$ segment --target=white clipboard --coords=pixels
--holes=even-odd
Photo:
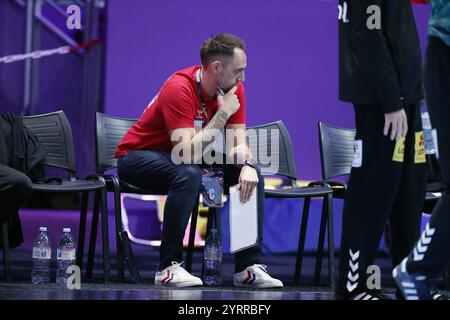
[[[255,245],[258,243],[258,225],[257,202],[257,187],[253,191],[250,199],[247,203],[242,204],[239,197],[240,193],[240,185],[239,184],[230,187],[229,191],[230,203],[229,210],[230,232],[230,252],[233,253],[240,251]]]

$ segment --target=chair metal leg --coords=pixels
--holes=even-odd
[[[101,208],[102,214],[101,212],[102,220],[102,238],[103,260],[104,283],[110,283],[110,264],[109,257],[110,253],[109,246],[108,219],[107,198],[107,194],[106,189],[101,189]]]
[[[197,197],[197,199],[192,210],[191,219],[189,238],[187,253],[186,266],[186,270],[191,273],[193,259],[193,255],[195,238],[196,228],[198,216],[199,200]]]
[[[307,227],[308,220],[310,205],[310,198],[308,197],[304,199],[304,203],[303,207],[301,227],[299,237],[299,241],[296,260],[294,279],[294,283],[299,283],[300,278],[302,269],[302,262],[304,254],[304,249]]]
[[[84,246],[86,226],[87,210],[89,197],[89,193],[87,192],[82,192],[81,208],[80,213],[80,219],[78,235],[78,243],[77,250],[76,265],[82,270],[84,250]]]
[[[327,205],[328,207],[328,202],[326,201],[326,197],[323,197],[322,211],[321,218],[319,236],[317,251],[315,270],[314,277],[314,282],[318,284],[320,281],[323,257],[326,228],[328,210]]]
[[[116,232],[115,236],[116,240],[116,251],[117,257],[116,255],[118,278],[118,280],[121,284],[124,280],[124,255],[123,253],[125,249],[123,241],[121,241],[120,236],[121,232],[123,232],[122,220],[121,216],[122,214],[121,210],[120,193],[120,187],[117,179],[113,179],[114,187],[114,206],[115,222]]]
[[[120,240],[123,246],[124,253],[131,276],[132,280],[132,282],[136,284],[140,284],[141,282],[140,278],[139,271],[135,262],[130,240],[126,231],[124,231],[119,233]]]
[[[335,273],[335,257],[334,234],[334,230],[333,207],[333,198],[331,194],[327,196],[327,206],[328,214],[327,212],[328,220],[328,244],[329,260],[328,258],[329,266],[329,272],[330,286],[333,290],[336,286]]]
[[[9,248],[8,230],[8,226],[7,222],[3,222],[5,223],[2,223],[3,247],[4,270],[5,278],[5,282],[11,282],[11,266]]]
[[[122,211],[121,194],[121,190],[119,181],[116,177],[112,176],[109,178],[112,180],[114,189],[114,211],[115,215],[116,237],[117,263],[118,273],[118,278],[119,282],[123,282],[125,277],[124,272],[126,262],[131,276],[132,282],[138,285],[141,281],[138,268],[135,262],[130,240],[127,232],[123,230]]]
[[[86,270],[86,278],[90,278],[92,277],[96,246],[97,236],[98,225],[100,205],[100,191],[96,191],[95,194],[94,204],[93,209],[91,226],[90,239],[89,245],[88,258]]]

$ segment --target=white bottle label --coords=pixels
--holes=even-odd
[[[355,140],[354,143],[354,157],[352,163],[352,167],[354,167],[358,168],[362,166],[363,156],[363,141],[361,140]]]
[[[63,250],[58,249],[57,252],[57,260],[75,260],[75,249],[61,249]]]
[[[34,246],[32,255],[33,259],[51,259],[51,248],[49,247],[35,247]]]

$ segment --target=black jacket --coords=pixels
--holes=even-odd
[[[22,172],[31,178],[32,182],[38,182],[45,176],[44,171],[45,150],[35,135],[32,133],[23,125],[22,118],[11,113],[0,113],[0,164],[7,166]],[[9,237],[9,242],[11,247],[18,247],[23,241],[23,236],[18,212],[16,210],[8,221]],[[2,238],[0,235],[0,244],[2,244]]]
[[[412,8],[409,0],[339,0],[339,99],[357,104],[379,105],[385,113],[397,111],[405,106],[418,102],[423,96],[421,72],[421,51]],[[367,22],[375,12],[367,9],[374,5],[381,9],[381,29],[368,29]]]

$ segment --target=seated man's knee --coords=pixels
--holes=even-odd
[[[187,180],[187,182],[191,183],[194,185],[200,185],[202,177],[202,172],[201,168],[197,165],[183,165],[183,166],[181,170],[181,176]]]

